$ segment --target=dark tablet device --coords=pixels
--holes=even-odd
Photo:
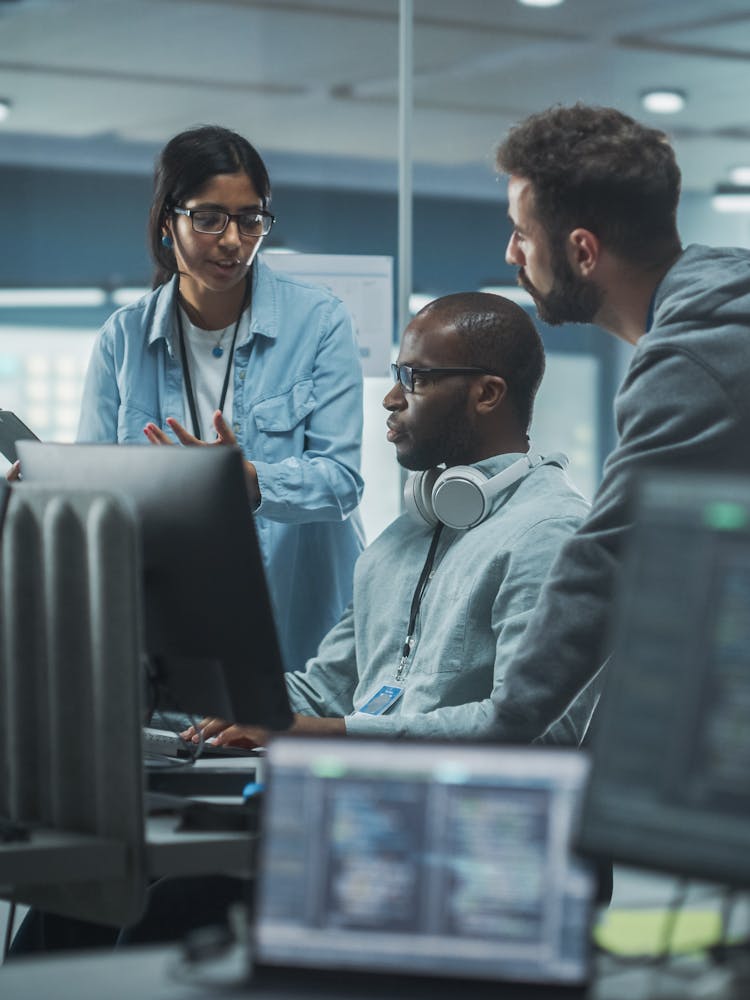
[[[16,461],[18,457],[15,443],[20,440],[40,440],[12,411],[0,409],[0,452],[12,463]]]

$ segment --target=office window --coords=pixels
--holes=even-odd
[[[0,329],[0,407],[13,411],[44,441],[73,441],[76,433],[84,377],[95,334],[95,329],[61,329],[50,326],[37,327],[2,325]],[[0,461],[7,463],[0,455]]]

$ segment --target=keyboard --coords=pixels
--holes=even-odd
[[[189,743],[172,731],[148,727],[143,727],[142,742],[144,753],[183,758],[190,758],[197,752],[197,744]],[[238,757],[251,757],[258,756],[259,749],[251,749],[229,746],[216,746],[208,742],[204,742],[200,759],[212,759]]]

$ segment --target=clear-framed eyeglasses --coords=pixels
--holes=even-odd
[[[485,374],[496,375],[497,373],[482,367],[452,367],[422,368],[392,363],[391,372],[394,382],[399,382],[404,390],[408,392],[414,392],[414,376],[438,377]]]
[[[269,233],[275,220],[275,216],[269,212],[260,209],[242,213],[233,214],[211,209],[189,209],[175,206],[170,210],[176,214],[190,218],[193,230],[198,233],[212,235],[218,235],[224,232],[231,221],[235,221],[242,236],[259,238]]]

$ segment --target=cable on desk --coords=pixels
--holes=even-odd
[[[622,954],[601,944],[595,944],[594,949],[597,953],[606,956],[614,965],[644,968],[662,967],[675,958],[688,957],[708,953],[710,946],[704,943],[675,953],[673,949],[674,934],[678,919],[683,910],[690,887],[690,880],[682,878],[678,880],[671,898],[667,904],[656,947],[653,952],[648,951],[638,954]],[[717,895],[721,890],[713,889],[708,895],[712,897]]]
[[[193,714],[184,710],[165,683],[163,677],[149,657],[145,657],[145,674],[147,682],[147,697],[148,707],[146,719],[147,725],[157,712],[165,725],[176,737],[180,738],[181,734],[168,716],[168,713],[178,713],[189,720],[190,726],[199,733],[199,741],[196,745],[183,740],[185,747],[189,752],[189,756],[183,763],[192,764],[201,757],[204,745],[204,738],[198,722]],[[166,708],[161,705],[162,701],[168,702],[170,707]]]
[[[25,824],[0,815],[0,842],[27,841],[31,837],[30,828]],[[15,919],[16,903],[11,900],[7,919],[2,957],[4,962],[8,955],[13,934],[13,926]]]
[[[684,911],[689,884],[684,878],[677,885],[660,930],[658,951],[654,954],[623,955],[601,946],[595,946],[595,951],[606,958],[611,967],[601,969],[597,977],[603,982],[613,980],[633,969],[651,972],[650,982],[642,995],[651,997],[662,996],[675,996],[747,997],[750,979],[750,939],[729,941],[730,920],[737,895],[736,889],[714,887],[698,895],[702,899],[714,897],[721,900],[721,939],[715,944],[697,944],[693,947],[675,949],[675,930],[680,914]],[[698,992],[690,992],[697,985]]]
[[[745,953],[750,954],[750,937],[745,936],[735,941],[729,940],[729,935],[732,912],[736,904],[740,894],[736,888],[730,886],[725,893],[721,912],[722,920],[722,932],[721,939],[713,946],[708,949],[708,954],[717,965],[724,965],[732,958]]]
[[[143,755],[143,762],[147,769],[183,769],[191,767],[195,763],[195,758],[181,758],[173,757],[168,754],[151,751],[145,751]]]
[[[689,888],[689,880],[683,878],[678,880],[675,892],[668,906],[662,930],[660,946],[655,957],[655,965],[664,965],[672,955],[672,945],[677,919],[684,906]]]
[[[4,938],[3,955],[3,962],[6,960],[9,953],[13,934],[13,929],[15,920],[16,906],[16,902],[10,901]]]
[[[226,988],[233,991],[239,986],[246,986],[251,977],[251,964],[249,958],[249,931],[246,904],[242,903],[231,907],[228,913],[229,926],[218,925],[201,928],[189,934],[183,942],[180,955],[169,967],[169,975],[179,983],[215,990]],[[205,970],[213,965],[215,970],[209,974]]]

